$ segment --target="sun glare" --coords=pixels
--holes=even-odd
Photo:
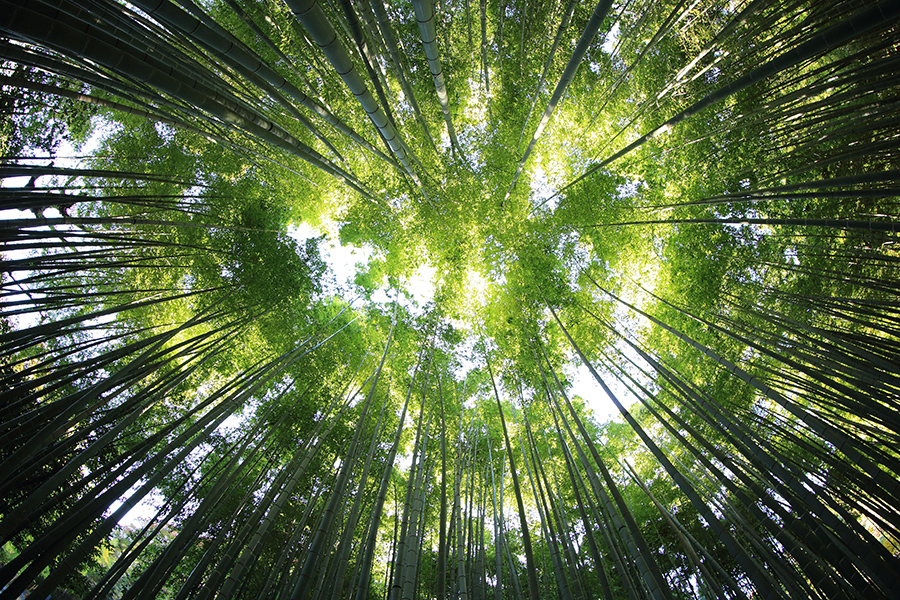
[[[472,124],[485,124],[487,116],[487,98],[484,87],[484,82],[478,79],[470,78],[469,82],[470,93],[468,102],[465,108],[466,117]]]
[[[472,317],[479,314],[480,310],[485,306],[487,298],[487,291],[490,281],[476,270],[469,268],[466,273],[466,282],[463,294],[461,296],[463,314],[467,317]]]
[[[433,300],[435,291],[436,268],[428,263],[422,263],[408,280],[405,289],[420,308]]]

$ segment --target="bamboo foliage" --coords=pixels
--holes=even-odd
[[[0,600],[70,592],[89,599],[525,598],[672,600],[676,598],[891,599],[900,585],[900,472],[898,258],[898,4],[891,0],[807,5],[769,0],[730,3],[645,0],[580,6],[577,2],[325,1],[247,2],[24,0],[0,2],[0,181],[0,388]],[[341,240],[375,249],[367,266],[344,288],[330,281],[315,238],[296,242],[301,222],[334,224]],[[57,138],[102,125],[109,129],[91,157],[63,158]],[[436,268],[434,298],[418,306],[400,287],[425,262]],[[122,525],[136,505],[152,513],[139,529]],[[608,401],[617,417],[592,417],[593,395]],[[431,134],[446,127],[452,153],[440,152]]]

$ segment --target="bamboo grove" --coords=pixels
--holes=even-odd
[[[895,598],[900,588],[900,318],[897,199],[900,194],[900,2],[883,1],[707,0],[396,0],[0,0],[0,234],[3,239],[0,347],[0,598],[171,599],[559,599],[806,598],[821,600]],[[372,253],[348,284],[335,281],[318,239],[290,235],[302,222]],[[408,283],[423,264],[434,270],[434,297],[416,305]],[[137,505],[154,507],[138,525],[122,525]],[[595,399],[574,386],[580,372],[592,380]],[[591,413],[599,400],[614,409],[608,420]]]

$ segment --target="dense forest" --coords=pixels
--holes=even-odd
[[[0,597],[154,600],[447,599],[888,599],[900,591],[900,212],[900,2],[859,0],[392,0],[0,0],[0,307]],[[333,263],[341,244],[359,258],[349,279]]]

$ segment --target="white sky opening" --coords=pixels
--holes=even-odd
[[[475,124],[483,132],[487,125],[487,106],[488,98],[485,90],[483,78],[480,77],[476,78],[469,78],[468,82],[470,91],[467,103],[463,110],[468,120]],[[489,70],[489,77],[493,74]]]
[[[482,307],[486,303],[487,297],[487,290],[490,283],[490,280],[477,270],[468,267],[466,275],[466,287],[467,291],[466,296],[467,300]]]
[[[329,223],[318,229],[306,223],[288,226],[288,234],[301,244],[308,239],[326,236],[319,244],[320,257],[328,266],[333,280],[326,279],[323,286],[326,293],[338,296],[344,295],[355,287],[355,278],[361,266],[367,264],[376,254],[376,250],[370,246],[342,245],[338,240],[337,223]],[[401,282],[403,291],[396,300],[406,309],[417,315],[422,314],[424,307],[435,298],[437,269],[429,263],[423,261],[411,275]],[[386,281],[372,295],[372,301],[385,305],[392,304],[395,299]]]
[[[571,397],[577,396],[584,400],[587,408],[589,408],[596,422],[601,423],[611,420],[618,414],[618,410],[596,381],[587,367],[579,363],[569,377],[571,385],[569,393]],[[606,382],[617,396],[621,397],[618,392],[610,382]]]
[[[324,287],[327,294],[341,295],[341,293],[352,288],[354,284],[354,278],[357,272],[357,265],[367,263],[374,254],[374,249],[370,247],[359,247],[352,245],[341,245],[335,223],[332,227],[325,226],[324,230],[319,230],[304,222],[297,225],[290,224],[287,229],[289,235],[298,242],[302,243],[311,238],[326,236],[319,246],[320,256],[328,266],[334,278],[333,282],[326,281]]]
[[[157,515],[161,508],[165,503],[165,499],[157,489],[153,489],[143,497],[128,511],[123,516],[118,522],[118,527],[133,528],[139,528],[144,526]],[[123,495],[121,499],[114,501],[107,510],[106,515],[110,515],[119,509],[126,500],[132,496],[145,482],[141,481],[133,486]]]
[[[488,291],[492,281],[479,271],[470,267],[466,271],[465,292],[459,297],[459,318],[447,318],[453,328],[472,332],[472,323],[479,318],[488,301]]]
[[[608,32],[602,45],[601,44],[601,49],[608,54],[612,54],[619,39],[620,31],[619,21],[617,21]]]
[[[553,201],[548,202],[551,197],[557,192],[550,183],[546,172],[541,164],[537,164],[531,171],[530,183],[532,202],[534,206],[545,206],[549,204],[548,209],[554,210],[558,202]]]
[[[429,263],[422,263],[416,270],[411,277],[407,280],[405,288],[407,292],[419,306],[423,306],[430,302],[434,299],[436,275],[437,269]]]

